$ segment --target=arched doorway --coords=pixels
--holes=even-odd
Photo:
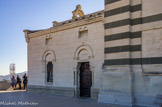
[[[91,65],[90,60],[94,58],[92,49],[89,45],[85,44],[83,44],[77,48],[74,55],[74,58],[77,62],[77,68],[75,73],[74,71],[75,76],[74,79],[75,77],[75,82],[73,82],[77,84],[75,84],[76,86],[76,95],[80,97],[91,97],[91,89],[93,81],[93,73],[91,69]]]

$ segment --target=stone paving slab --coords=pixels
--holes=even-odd
[[[42,94],[35,93],[31,92],[23,91],[4,91],[2,92],[1,90],[0,95],[0,107],[17,107],[21,106],[30,107],[125,107],[127,106],[111,105],[102,103],[98,103],[97,101],[89,99],[81,98],[67,97],[61,96],[57,96]]]

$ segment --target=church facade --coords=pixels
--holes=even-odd
[[[162,95],[162,21],[162,4],[161,0],[151,1],[153,0],[105,0],[105,9],[91,14],[85,15],[79,4],[73,12],[73,19],[61,22],[53,21],[53,27],[43,30],[32,31],[30,30],[24,30],[28,51],[28,91],[33,91],[43,93],[48,93],[58,95],[81,97],[87,97],[95,99],[99,102],[133,106],[131,105],[150,106],[158,106],[158,102],[162,100],[158,97]]]

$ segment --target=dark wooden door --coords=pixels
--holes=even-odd
[[[47,67],[47,82],[53,82],[53,66],[52,62],[48,62]]]
[[[89,62],[83,62],[85,63],[81,63],[80,72],[80,96],[83,97],[90,97],[90,89],[92,85],[92,74],[90,70]]]

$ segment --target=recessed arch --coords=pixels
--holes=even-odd
[[[43,55],[42,60],[43,61],[45,61],[50,58],[48,58],[49,56],[49,54],[51,58],[52,59],[50,60],[55,62],[56,60],[56,56],[54,51],[52,50],[46,50]]]
[[[54,77],[53,79],[54,75],[53,77],[54,73],[54,65],[56,60],[56,56],[54,51],[52,50],[46,50],[43,54],[42,58],[42,62],[43,72],[45,73],[44,77],[45,75],[45,84],[52,85],[53,83],[53,81]]]
[[[75,60],[79,60],[79,54],[84,51],[87,51],[88,53],[88,58],[90,59],[94,58],[94,56],[92,48],[87,44],[83,44],[79,46],[78,46],[76,50],[75,49],[74,58]]]

